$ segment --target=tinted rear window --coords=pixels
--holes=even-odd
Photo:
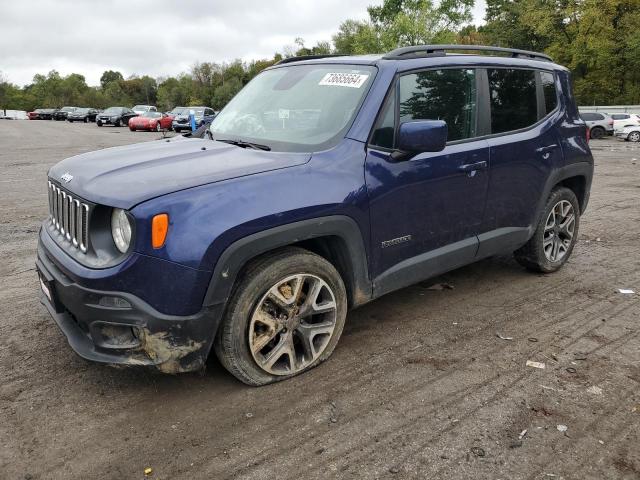
[[[630,115],[628,114],[612,114],[611,117],[615,120],[621,120],[630,118]]]
[[[604,118],[605,117],[601,114],[593,113],[582,113],[581,116],[583,120],[588,121],[592,121],[603,120]]]
[[[492,133],[500,133],[525,128],[536,123],[538,119],[535,72],[531,70],[505,69],[488,69],[490,97]]]

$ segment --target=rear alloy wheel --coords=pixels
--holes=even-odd
[[[590,133],[590,137],[593,139],[600,139],[604,137],[606,133],[604,129],[601,127],[593,127]]]
[[[330,356],[341,335],[345,320],[347,307],[345,287],[340,276],[331,263],[319,256],[299,248],[287,248],[266,255],[251,264],[244,273],[227,308],[214,343],[216,353],[223,366],[244,383],[255,386],[267,384],[294,376],[316,366]]]
[[[634,142],[639,142],[640,140],[640,132],[638,131],[632,131],[634,132],[630,132],[627,138],[629,141]]]
[[[515,252],[515,257],[518,262],[530,270],[546,273],[557,271],[568,260],[576,243],[579,224],[579,207],[577,199],[573,191],[564,187],[560,187],[553,190],[548,200],[544,211],[536,230],[528,243]]]

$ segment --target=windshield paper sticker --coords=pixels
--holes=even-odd
[[[360,88],[370,76],[368,74],[346,73],[328,73],[320,80],[319,85],[324,86],[339,86],[356,88]]]

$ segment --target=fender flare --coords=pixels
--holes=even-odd
[[[585,177],[585,188],[584,197],[580,205],[581,215],[583,214],[588,204],[590,189],[593,173],[593,164],[589,162],[580,162],[564,166],[552,172],[546,181],[543,193],[540,197],[536,210],[536,214],[534,218],[534,222],[531,226],[531,230],[530,235],[533,235],[535,228],[541,217],[548,198],[553,188],[559,183],[569,178],[580,176]]]
[[[240,272],[250,260],[269,251],[305,240],[330,236],[339,237],[346,246],[349,263],[349,279],[352,289],[350,303],[354,306],[364,304],[372,298],[372,283],[369,278],[367,257],[364,240],[360,228],[351,217],[340,215],[335,215],[310,219],[283,225],[258,232],[237,240],[225,249],[216,263],[205,297],[203,305],[209,306],[227,302],[231,295],[233,287]]]

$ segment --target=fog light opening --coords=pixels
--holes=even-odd
[[[108,308],[127,309],[131,309],[131,304],[126,300],[120,297],[110,296],[102,296],[98,302],[100,306]]]

